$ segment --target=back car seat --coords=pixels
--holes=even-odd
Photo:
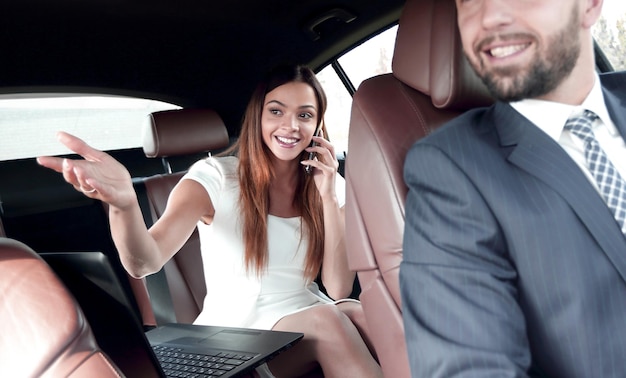
[[[148,118],[145,129],[143,149],[146,156],[153,158],[162,158],[166,162],[167,157],[194,154],[225,149],[229,144],[229,137],[223,121],[215,111],[208,109],[180,109],[152,113]],[[206,291],[198,234],[196,230],[182,248],[163,268],[173,308],[174,318],[170,317],[163,321],[172,321],[191,324],[201,312]],[[139,197],[145,195],[145,200],[139,199],[148,225],[154,222],[163,214],[170,192],[187,171],[172,172],[167,168],[168,172],[134,181]],[[158,308],[168,304],[153,300],[155,295],[168,293],[149,293],[153,297],[151,308],[144,283],[154,277],[148,277],[139,281],[132,278],[136,298],[140,306],[145,324],[149,324],[155,320],[159,323],[159,313],[164,314],[171,313],[172,308]],[[163,165],[169,168],[169,163]],[[150,310],[156,310],[151,315]]]

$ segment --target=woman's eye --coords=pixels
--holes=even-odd
[[[280,110],[276,109],[269,109],[269,112],[274,115],[278,115],[282,114]]]
[[[302,113],[300,116],[300,117],[305,119],[309,119],[313,118],[313,115],[310,113]]]

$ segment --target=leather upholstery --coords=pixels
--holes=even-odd
[[[228,134],[225,127],[211,127],[215,125],[224,125],[221,117],[214,111],[210,109],[183,109],[181,110],[171,110],[155,112],[148,116],[144,132],[143,149],[146,157],[162,157],[183,155],[219,149],[229,145]]]
[[[0,377],[122,377],[121,373],[100,349],[84,316],[76,301],[47,264],[31,249],[22,243],[9,238],[0,238]]]
[[[196,229],[181,249],[164,267],[171,295],[177,322],[186,323],[192,323],[201,312],[206,291],[202,261],[200,253],[200,243],[198,233]],[[153,212],[152,215],[154,222],[163,214],[169,194],[185,172],[153,176],[144,180],[150,203]]]
[[[228,147],[229,141],[227,130],[221,118],[211,109],[182,109],[153,113],[149,118],[148,124],[145,130],[144,151],[147,157],[161,157],[188,154],[194,154]],[[177,321],[183,323],[192,323],[202,310],[206,289],[200,250],[199,236],[196,230],[182,248],[164,267]],[[150,206],[149,210],[153,221],[157,220],[164,211],[170,192],[186,172],[182,171],[169,174],[160,174],[143,179],[145,185]],[[147,286],[139,284],[135,281],[132,285],[146,325],[153,325],[155,318],[150,305],[145,303],[149,299],[145,292]]]
[[[454,0],[408,0],[400,18],[391,74],[385,74],[368,79],[361,84],[353,99],[346,170],[347,193],[346,208],[346,234],[348,257],[351,269],[357,272],[362,291],[360,297],[376,351],[386,377],[410,377],[402,319],[399,283],[399,267],[402,260],[402,247],[405,217],[404,208],[407,190],[403,180],[403,166],[407,151],[415,141],[427,135],[440,125],[469,108],[492,103],[487,90],[471,70],[462,53],[456,20],[456,10]]]

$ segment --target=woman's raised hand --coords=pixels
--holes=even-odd
[[[313,141],[315,142],[315,146],[306,148],[306,152],[315,152],[317,159],[304,161],[302,163],[309,164],[316,168],[313,171],[315,183],[322,198],[334,198],[336,189],[335,184],[336,176],[339,167],[339,163],[335,154],[334,146],[326,139],[324,138],[323,131],[320,130],[320,136],[313,136]]]
[[[124,209],[136,202],[136,196],[128,170],[120,163],[108,154],[102,151],[93,148],[82,140],[70,134],[61,131],[56,135],[59,141],[72,151],[84,158],[76,160],[53,157],[37,157],[38,164],[63,174],[64,179],[76,189],[91,198],[98,199],[120,209]]]

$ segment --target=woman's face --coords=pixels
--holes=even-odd
[[[266,94],[261,119],[261,123],[263,140],[276,158],[285,161],[290,161],[298,158],[304,149],[309,145],[318,122],[318,106],[315,92],[312,87],[305,83],[299,82],[289,82],[278,87]]]

